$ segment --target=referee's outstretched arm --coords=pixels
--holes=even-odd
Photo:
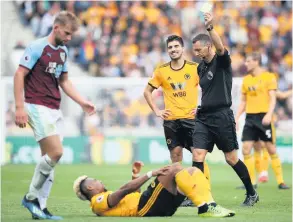
[[[205,26],[207,30],[208,31],[212,41],[216,49],[216,53],[219,55],[224,55],[225,49],[222,42],[220,37],[217,32],[213,29],[213,17],[211,13],[205,13],[204,16],[205,22]]]

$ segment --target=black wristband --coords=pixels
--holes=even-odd
[[[209,31],[213,30],[213,25],[211,25],[205,30]]]

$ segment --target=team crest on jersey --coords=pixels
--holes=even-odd
[[[65,52],[60,52],[60,57],[63,62],[65,62]]]
[[[104,195],[102,195],[98,197],[97,196],[96,201],[97,203],[101,203],[104,198]]]
[[[29,62],[30,60],[30,56],[29,55],[25,55],[24,60],[26,61],[24,62]]]
[[[171,144],[172,140],[171,142],[171,139],[167,139],[167,141],[166,141],[168,145]]]
[[[155,181],[154,180],[151,184],[151,187],[154,188],[156,184],[155,185]]]
[[[207,75],[208,80],[212,80],[213,78],[213,74],[210,70]]]
[[[188,73],[184,75],[184,78],[187,80],[191,78],[190,73],[189,75]]]

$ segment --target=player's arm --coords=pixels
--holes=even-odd
[[[235,119],[236,125],[237,130],[238,130],[239,124],[238,125],[239,121],[239,120],[241,116],[245,111],[246,105],[246,94],[242,93],[241,95],[241,99],[236,115]]]
[[[19,66],[14,76],[14,94],[16,111],[15,112],[15,123],[22,128],[26,126],[26,122],[28,121],[28,117],[25,111],[24,104],[24,95],[23,97],[24,89],[24,81],[25,77],[29,74],[30,70],[22,66]]]
[[[132,180],[137,179],[140,175],[140,173],[141,169],[144,165],[142,161],[135,161],[132,166]],[[141,189],[140,188],[136,191],[139,192],[140,192]]]
[[[146,174],[131,181],[122,186],[120,189],[113,193],[108,196],[108,205],[109,207],[113,207],[117,205],[125,196],[137,190],[146,182],[152,177],[155,177],[161,175],[165,175],[169,169],[169,166],[156,170],[152,171],[150,171]]]
[[[266,80],[268,92],[269,98],[269,106],[268,111],[264,117],[263,116],[262,124],[265,125],[270,125],[272,120],[273,115],[276,104],[276,97],[277,85],[277,81],[275,75],[268,75],[268,77]]]
[[[91,115],[91,114],[95,113],[95,106],[91,103],[84,99],[79,93],[73,85],[71,81],[69,80],[68,76],[68,72],[63,72],[59,79],[59,82],[60,86],[62,89],[66,94],[68,96],[82,107],[85,112]]]
[[[292,91],[293,93],[292,89],[288,90],[283,92],[279,90],[276,91],[276,95],[277,99],[283,100],[289,98],[291,95],[292,97]]]
[[[70,80],[69,80],[68,76],[68,72],[63,72],[61,76],[60,77],[59,82],[60,86],[62,89],[66,94],[68,96],[73,100],[80,105],[82,105],[85,100],[77,91]]]
[[[269,109],[267,113],[269,115],[272,117],[273,115],[276,104],[276,90],[269,90]]]
[[[153,111],[157,117],[159,117],[163,119],[165,119],[169,116],[171,115],[171,111],[167,109],[165,110],[160,110],[156,105],[153,100],[152,93],[156,88],[149,84],[148,84],[145,89],[144,92],[144,96],[149,106]]]
[[[204,16],[205,22],[205,26],[208,31],[212,41],[216,49],[217,54],[220,55],[224,55],[225,51],[225,49],[222,42],[220,37],[216,31],[214,30],[213,25],[213,17],[211,13],[205,13]]]
[[[269,107],[268,111],[264,117],[263,116],[262,124],[265,125],[269,125],[271,124],[274,111],[276,104],[276,90],[269,90]]]
[[[38,45],[33,43],[32,44],[28,46],[25,50],[25,51],[20,60],[19,66],[14,76],[14,93],[16,110],[15,111],[15,124],[22,128],[27,126],[26,125],[27,120],[28,122],[28,117],[24,107],[24,98],[23,94],[24,92],[25,78],[30,72],[33,68],[37,62],[40,56],[41,51]]]
[[[144,97],[146,100],[149,106],[153,111],[156,115],[159,110],[154,101],[153,100],[152,94],[153,92],[156,88],[150,85],[150,84],[146,84],[148,85],[145,87],[144,93]]]

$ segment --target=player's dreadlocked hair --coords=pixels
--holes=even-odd
[[[82,185],[84,181],[89,177],[85,175],[83,176],[81,176],[77,178],[74,182],[73,187],[73,189],[76,194],[78,198],[84,201],[84,200],[88,200],[87,196],[86,196],[82,190]]]

